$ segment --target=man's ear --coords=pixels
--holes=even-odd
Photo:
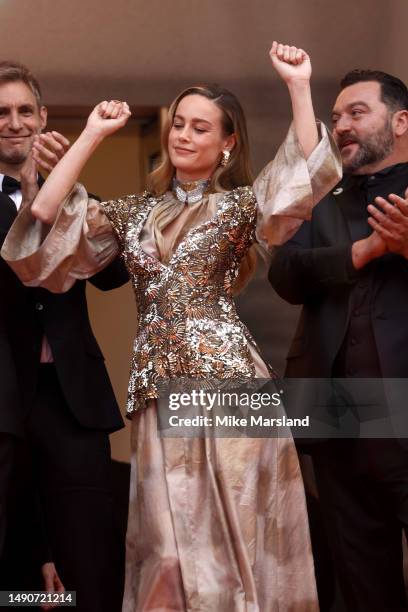
[[[40,122],[41,130],[44,130],[46,126],[47,122],[47,109],[45,106],[41,106],[39,111],[40,117]]]
[[[392,120],[393,130],[395,135],[400,137],[408,133],[408,110],[402,110],[394,113]]]

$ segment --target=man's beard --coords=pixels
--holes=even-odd
[[[0,145],[0,164],[13,165],[19,166],[23,164],[26,160],[28,156],[32,146],[32,138],[28,138],[23,147],[13,147],[9,146],[3,141]]]
[[[6,153],[0,150],[0,164],[15,165],[20,165],[24,163],[27,158],[27,152],[14,152]]]
[[[346,173],[354,173],[359,169],[365,166],[377,163],[383,160],[392,152],[394,145],[394,138],[391,120],[389,116],[385,121],[383,127],[373,134],[365,138],[365,140],[361,140],[354,134],[345,135],[338,138],[338,144],[340,148],[343,143],[349,141],[356,142],[359,146],[355,154],[349,159],[343,159],[343,168]]]

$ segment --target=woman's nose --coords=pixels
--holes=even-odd
[[[189,126],[185,125],[180,131],[179,134],[179,138],[182,140],[186,141],[190,140],[190,130]]]

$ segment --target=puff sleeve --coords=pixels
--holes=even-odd
[[[33,218],[29,206],[20,211],[9,232],[3,245],[1,254],[24,284],[28,286],[41,286],[53,292],[63,292],[68,290],[76,280],[88,278],[108,265],[119,253],[123,236],[123,229],[129,208],[127,199],[101,203],[89,197],[83,185],[76,184],[71,192],[61,205],[54,225],[50,227]]]
[[[292,124],[285,140],[279,149],[275,157],[261,172],[254,182],[253,189],[257,202],[258,209],[256,233],[257,241],[263,246],[268,249],[285,242],[292,237],[304,220],[310,220],[313,207],[338,183],[342,175],[341,157],[336,145],[324,124],[319,122],[320,141],[308,159],[305,159],[294,128]]]

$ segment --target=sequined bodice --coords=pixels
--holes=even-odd
[[[341,179],[341,156],[325,127],[320,124],[322,140],[306,161],[292,125],[285,140],[273,160],[259,174],[252,187],[242,187],[225,194],[204,194],[200,204],[198,185],[191,186],[195,193],[184,194],[179,190],[181,202],[173,200],[176,205],[184,207],[184,211],[164,229],[173,232],[163,251],[163,264],[154,253],[158,245],[152,230],[154,213],[149,217],[159,200],[147,194],[101,203],[89,198],[84,187],[77,184],[62,208],[51,231],[48,227],[45,241],[43,227],[33,219],[29,208],[23,208],[7,237],[2,249],[2,256],[25,283],[58,292],[68,290],[77,278],[86,278],[103,268],[118,253],[118,242],[130,272],[138,306],[139,330],[134,345],[130,382],[128,409],[130,413],[145,405],[146,399],[156,397],[158,379],[189,377],[241,378],[256,375],[262,377],[268,376],[268,370],[248,332],[237,316],[232,295],[232,285],[242,257],[255,239],[266,248],[281,244],[293,236],[305,219],[310,219],[313,207]],[[184,224],[185,203],[195,217]],[[181,190],[192,192],[184,183]],[[192,220],[196,227],[190,229]]]
[[[131,276],[137,303],[139,322],[138,331],[133,348],[132,369],[129,387],[128,413],[143,406],[147,398],[157,397],[157,380],[184,376],[194,378],[210,377],[227,378],[254,376],[255,370],[248,345],[253,340],[237,315],[232,295],[232,287],[242,258],[255,239],[256,201],[250,188],[238,188],[231,192],[212,196],[218,198],[216,213],[210,219],[187,232],[165,265],[142,249],[140,237],[144,226],[153,207],[158,204],[158,199],[146,194],[141,197],[130,196],[114,203],[104,204],[104,211],[110,219],[119,239],[124,257]]]

